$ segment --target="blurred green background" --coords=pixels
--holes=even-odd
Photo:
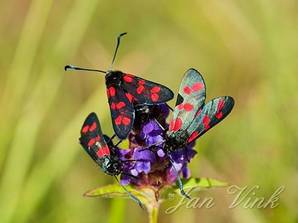
[[[211,209],[192,209],[182,208],[172,215],[166,215],[164,211],[170,204],[165,203],[160,212],[160,222],[258,222],[298,222],[297,204],[298,168],[297,154],[298,130],[297,108],[298,32],[298,2],[294,0],[276,1],[263,0],[189,1],[139,1],[65,0],[61,1],[45,0],[19,1],[14,0],[0,2],[0,29],[1,33],[0,86],[1,123],[0,128],[0,222],[110,222],[148,222],[145,214],[136,204],[129,200],[88,199],[81,196],[86,190],[113,182],[112,178],[104,175],[79,146],[78,139],[82,122],[90,111],[97,112],[105,132],[112,134],[109,110],[105,92],[104,77],[94,73],[72,72],[64,73],[63,66],[69,63],[83,66],[105,69],[109,67],[117,34],[127,31],[128,35],[124,38],[114,67],[163,84],[176,91],[184,72],[192,66],[203,73],[207,86],[207,99],[220,95],[231,95],[237,100],[232,114],[223,122],[199,140],[197,146],[199,154],[190,165],[193,176],[208,176],[239,185],[261,185],[257,195],[269,197],[279,186],[285,185],[286,189],[280,196],[279,206],[274,209],[246,209],[242,208],[228,209],[233,197],[227,194],[226,189],[218,189],[205,192],[200,196],[213,196],[217,204]]]

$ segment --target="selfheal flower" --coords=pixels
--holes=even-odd
[[[166,119],[169,114],[169,108],[164,104],[160,105],[150,106],[146,107],[148,113],[137,113],[135,119],[134,127],[129,136],[129,150],[121,151],[122,160],[130,161],[125,163],[121,177],[121,184],[124,185],[130,184],[139,187],[149,187],[158,190],[168,185],[172,185],[177,179],[177,174],[182,175],[182,177],[187,178],[190,176],[190,172],[187,166],[191,159],[195,156],[196,152],[193,148],[194,143],[170,152],[165,150],[166,134],[169,125],[166,123]]]

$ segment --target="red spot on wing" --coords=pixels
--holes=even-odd
[[[113,102],[112,102],[110,107],[111,107],[112,110],[115,110],[116,108],[116,104]]]
[[[174,127],[175,124],[175,120],[171,120],[171,121],[169,125],[169,130],[172,131]]]
[[[126,74],[123,78],[125,82],[128,82],[129,83],[133,81],[133,79],[130,75]]]
[[[184,108],[184,104],[182,103],[180,104],[176,107],[180,110],[182,110]]]
[[[125,107],[125,103],[121,101],[122,102],[117,103],[116,106],[117,109],[121,109],[121,108]]]
[[[130,118],[123,115],[119,115],[115,120],[115,124],[117,125],[121,125],[121,124],[125,125],[129,125],[131,121],[131,120]]]
[[[192,90],[194,91],[198,91],[202,89],[203,89],[204,86],[202,82],[196,82],[198,83],[194,83],[192,86]]]
[[[82,128],[82,133],[87,133],[89,129],[89,125],[87,125]]]
[[[110,155],[110,151],[108,147],[109,146],[105,146],[101,148],[97,151],[97,155],[99,158],[103,158],[102,157]]]
[[[218,103],[217,107],[217,111],[223,110],[222,109],[224,106],[224,101],[222,98]]]
[[[126,96],[130,103],[131,102],[133,101],[133,95],[129,93],[126,93]]]
[[[131,121],[131,119],[127,117],[123,117],[122,120],[122,124],[125,125],[129,125]]]
[[[223,117],[223,113],[221,112],[220,112],[215,115],[217,119],[221,119]]]
[[[108,95],[112,97],[114,97],[116,93],[116,91],[114,87],[110,87],[109,89],[108,87]]]
[[[185,94],[189,95],[191,92],[191,88],[187,86],[185,86],[183,90]]]
[[[96,122],[93,122],[89,129],[90,132],[91,130],[91,132],[95,130],[97,126]]]
[[[110,155],[110,151],[108,146],[104,146],[106,147],[103,147],[104,154],[106,155]]]
[[[96,154],[98,154],[96,155],[100,158],[104,156],[103,151],[102,149],[99,149]]]
[[[138,90],[136,90],[138,94],[141,94],[145,88],[143,87],[145,86],[141,85],[136,89]]]
[[[151,94],[151,100],[154,102],[158,101],[159,97],[159,95],[155,93],[153,94]]]
[[[143,80],[139,80],[138,83],[140,85],[144,85],[145,83],[145,81]]]
[[[122,116],[120,114],[115,120],[115,124],[118,125],[120,125],[122,120]]]
[[[205,130],[209,129],[210,128],[209,123],[210,123],[210,119],[208,115],[205,115],[203,119],[203,123]]]
[[[223,99],[221,99],[218,103],[217,107],[217,111],[216,115],[215,115],[217,119],[221,119],[223,115],[223,114],[221,110],[222,110],[224,106],[224,102],[225,103]]]
[[[193,105],[189,103],[185,103],[183,107],[184,107],[185,111],[189,111],[193,110]]]
[[[156,86],[151,89],[151,93],[158,93],[160,91],[160,87]]]
[[[194,132],[190,135],[190,136],[188,140],[188,142],[190,142],[197,138],[199,135],[200,134],[196,131]]]
[[[93,139],[90,139],[88,143],[88,147],[90,147],[94,145],[96,141],[96,138],[91,138]]]
[[[175,122],[175,124],[173,128],[174,133],[175,132],[179,130],[181,128],[182,124],[182,120],[179,118],[177,118]]]
[[[125,103],[121,101],[122,102],[118,102],[116,105],[113,101],[111,104],[111,108],[112,110],[116,110],[117,109],[118,110],[124,107],[125,107],[126,104]]]

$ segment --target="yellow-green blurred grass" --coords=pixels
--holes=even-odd
[[[77,144],[79,130],[86,115],[93,110],[99,113],[104,130],[112,134],[108,107],[106,101],[103,77],[92,74],[63,72],[63,66],[68,63],[105,69],[109,66],[116,35],[124,31],[130,33],[124,38],[116,64],[117,68],[166,84],[174,90],[178,88],[181,77],[188,67],[198,68],[206,78],[208,99],[220,95],[233,95],[237,102],[230,117],[203,137],[198,144],[199,154],[191,165],[193,175],[213,177],[241,185],[261,184],[260,195],[269,195],[277,186],[286,185],[286,191],[282,194],[280,207],[272,210],[226,210],[229,200],[223,190],[218,196],[225,201],[210,211],[183,209],[171,216],[161,214],[162,222],[196,222],[197,218],[204,222],[292,222],[297,221],[296,205],[298,200],[296,191],[297,179],[297,95],[296,91],[297,85],[298,31],[297,1],[290,1],[188,1],[153,1],[147,2],[133,1],[129,2],[117,1],[38,1],[34,0],[20,3],[16,1],[1,3],[1,33],[5,33],[1,40],[1,89],[0,164],[1,168],[0,191],[0,222],[119,222],[124,219],[128,222],[146,222],[145,214],[130,200],[128,209],[121,201],[110,202],[104,199],[93,200],[81,197],[83,191],[113,181],[108,177],[103,175]],[[16,4],[15,13],[6,13],[5,9],[13,10]]]

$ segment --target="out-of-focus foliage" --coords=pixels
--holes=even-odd
[[[192,66],[204,74],[208,99],[220,95],[232,95],[236,101],[236,105],[230,116],[222,123],[201,138],[197,144],[198,156],[191,166],[193,176],[208,176],[242,186],[247,185],[261,185],[256,195],[269,197],[278,186],[285,185],[285,191],[280,195],[279,207],[272,209],[247,209],[241,208],[227,209],[233,198],[223,189],[210,190],[206,195],[215,197],[216,205],[210,209],[193,209],[181,208],[171,216],[160,210],[160,222],[215,222],[297,222],[298,185],[297,164],[297,132],[298,121],[297,117],[298,101],[297,95],[298,45],[298,4],[296,0],[274,1],[213,0],[209,1],[104,1],[100,0],[74,1],[33,0],[23,1],[12,0],[0,2],[0,48],[0,116],[0,222],[64,222],[147,222],[143,211],[131,201],[83,198],[82,194],[90,188],[111,183],[113,179],[103,174],[78,145],[79,130],[84,119],[91,110],[97,112],[105,132],[112,134],[112,130],[103,77],[96,74],[77,72],[64,73],[64,64],[72,63],[77,65],[107,69],[110,64],[116,36],[125,30],[129,33],[123,40],[115,67],[167,85],[175,91],[178,87],[183,73]]]

